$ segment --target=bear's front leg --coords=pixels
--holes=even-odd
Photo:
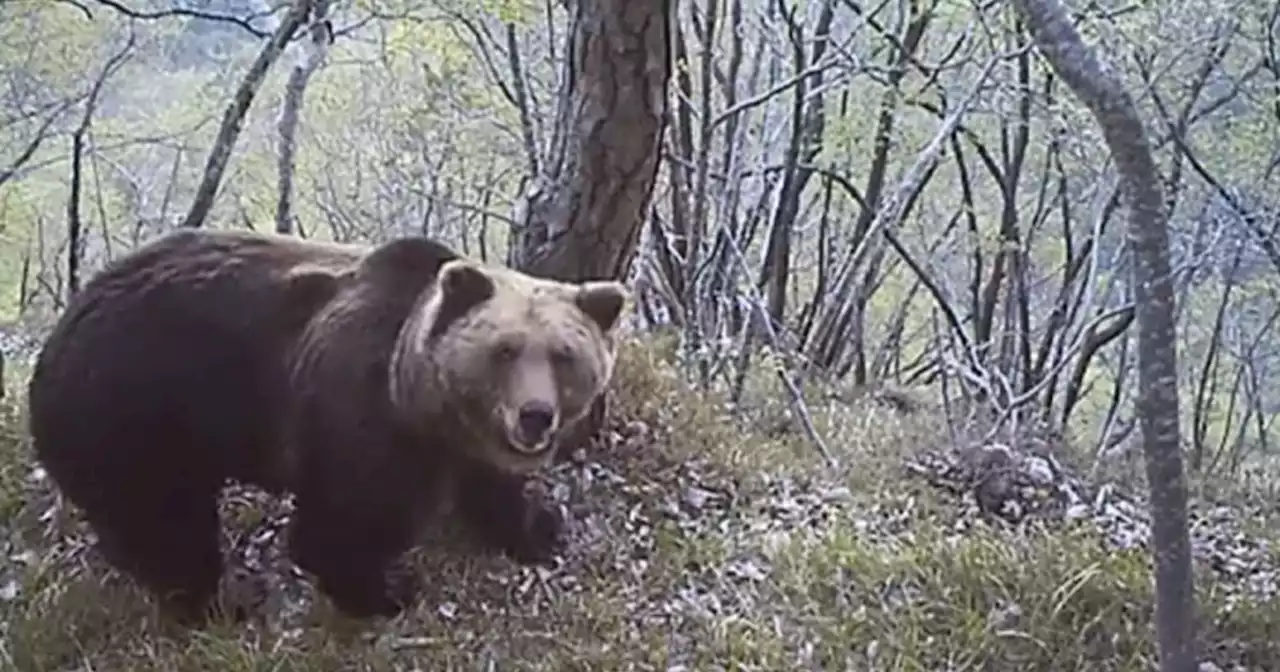
[[[503,552],[522,564],[549,563],[557,552],[564,549],[564,521],[558,512],[544,503],[525,494],[523,477],[505,473],[487,465],[473,463],[460,470],[458,487],[456,493],[458,510],[462,518],[481,542],[487,546]]]
[[[300,496],[289,527],[288,551],[290,558],[302,569],[314,575],[320,592],[326,595],[341,612],[353,618],[394,617],[414,602],[421,588],[420,581],[412,569],[399,560],[410,545],[410,534],[386,519],[377,520],[375,516],[359,515],[356,509],[328,505],[322,501],[307,501]]]

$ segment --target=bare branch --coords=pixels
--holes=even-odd
[[[294,0],[293,6],[250,68],[231,103],[227,108],[213,146],[209,154],[203,176],[192,205],[181,226],[185,228],[197,228],[203,226],[214,199],[242,126],[245,115],[250,107],[265,76],[293,35],[304,22],[312,8],[313,0]]]
[[[81,194],[82,164],[85,137],[91,126],[99,98],[106,82],[126,61],[136,43],[136,36],[131,27],[129,37],[124,47],[109,59],[96,79],[89,93],[80,123],[72,135],[72,161],[69,193],[67,207],[68,244],[67,261],[67,297],[75,296],[80,286],[80,266],[83,256],[83,228],[79,211]]]
[[[258,13],[245,17],[178,7],[162,10],[150,11],[136,10],[117,0],[91,0],[98,4],[109,8],[125,16],[139,20],[154,20],[178,17],[182,17],[229,24],[233,25],[258,38],[265,38],[270,34],[253,26],[251,21],[273,14],[279,8],[263,13]],[[92,17],[88,9],[78,5],[88,14]]]
[[[315,71],[323,64],[333,40],[332,27],[328,19],[331,4],[331,0],[317,0],[311,17],[310,38],[305,45],[306,51],[301,61],[292,70],[286,84],[286,90],[278,124],[279,140],[277,206],[275,221],[276,233],[288,234],[293,231],[292,197],[294,182],[296,134],[307,85]]]

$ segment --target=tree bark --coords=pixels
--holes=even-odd
[[[507,261],[510,265],[533,275],[570,281],[607,278],[620,279],[627,275],[655,182],[662,133],[664,129],[670,73],[669,50],[670,0],[577,0],[570,3],[571,18],[562,84],[551,145],[540,172],[527,183]]]
[[[1085,44],[1059,0],[1015,0],[1016,11],[1029,26],[1035,42],[1055,72],[1085,104],[1097,120],[1119,171],[1129,209],[1129,243],[1133,258],[1133,282],[1138,328],[1140,395],[1138,401],[1152,517],[1152,549],[1156,570],[1156,626],[1162,672],[1192,672],[1198,669],[1194,623],[1195,601],[1187,515],[1187,495],[1180,443],[1173,283],[1169,260],[1168,218],[1162,187],[1145,128],[1134,103],[1118,76]]]
[[[538,173],[531,178],[519,204],[507,264],[533,275],[561,280],[622,279],[628,274],[655,183],[666,116],[670,73],[670,42],[671,0],[570,0],[571,18],[551,145]],[[602,396],[585,420],[572,428],[560,442],[559,453],[564,457],[593,438],[604,423],[606,407]]]

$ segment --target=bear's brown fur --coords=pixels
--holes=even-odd
[[[344,611],[354,614],[395,614],[412,598],[417,586],[400,572],[398,584],[387,585],[389,566],[408,546],[423,517],[444,508],[454,510],[485,544],[526,563],[547,560],[561,543],[561,520],[553,510],[523,494],[524,476],[551,461],[556,433],[581,418],[612,376],[615,352],[612,330],[625,303],[625,289],[616,282],[561,283],[460,259],[444,262],[437,279],[425,288],[404,283],[402,271],[390,267],[350,285],[316,317],[301,338],[293,371],[294,404],[288,438],[298,457],[297,509],[289,544],[297,563],[317,576],[321,587]]]
[[[109,560],[159,596],[172,613],[189,623],[203,620],[221,574],[217,496],[226,478],[298,495],[290,532],[290,556],[311,573],[340,609],[357,616],[395,613],[413,597],[413,582],[391,585],[386,570],[410,542],[423,513],[436,503],[450,503],[484,540],[526,562],[546,558],[558,543],[560,520],[543,506],[525,500],[521,475],[544,459],[500,447],[482,416],[473,413],[473,387],[496,390],[534,380],[532,398],[547,403],[567,421],[577,412],[580,380],[596,395],[612,371],[612,343],[607,333],[621,308],[622,287],[609,283],[577,287],[540,281],[500,269],[482,269],[429,239],[407,238],[371,248],[311,243],[281,236],[184,230],[149,244],[100,273],[72,300],[41,352],[29,388],[31,432],[37,455],[67,498],[83,510]],[[546,388],[547,350],[528,349],[505,366],[479,367],[465,359],[480,351],[450,344],[476,343],[500,304],[508,311],[507,329],[549,337],[544,327],[560,319],[561,335],[589,334],[589,344],[572,355],[592,370],[587,376],[559,376]],[[498,377],[450,391],[462,371]],[[580,370],[560,363],[558,372]],[[532,371],[504,377],[502,371]]]

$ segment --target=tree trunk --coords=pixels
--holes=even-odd
[[[670,0],[577,0],[569,4],[572,15],[554,134],[542,171],[528,183],[507,263],[530,274],[563,280],[620,279],[627,275],[654,185],[665,118],[670,71],[669,48]]]
[[[1122,179],[1129,210],[1129,245],[1134,258],[1133,282],[1138,328],[1140,395],[1138,401],[1152,517],[1152,549],[1156,571],[1156,626],[1162,672],[1192,672],[1198,669],[1194,625],[1195,601],[1188,526],[1186,486],[1180,445],[1173,284],[1169,260],[1168,217],[1158,172],[1145,129],[1132,99],[1117,75],[1101,63],[1096,53],[1085,44],[1059,0],[1018,0],[1014,3],[1021,18],[1028,24],[1037,44],[1054,71],[1090,109],[1099,124]]]
[[[507,264],[534,275],[568,281],[624,278],[628,274],[655,183],[667,107],[671,9],[671,0],[574,0],[569,3],[571,15],[555,125],[547,157],[541,163],[542,170],[530,180],[519,209]],[[594,406],[590,415],[560,443],[561,456],[585,444],[602,426],[606,409],[603,399]]]

